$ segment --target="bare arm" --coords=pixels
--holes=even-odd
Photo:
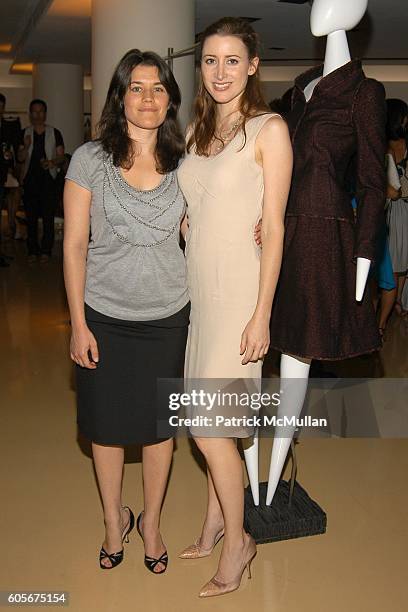
[[[395,152],[392,146],[392,140],[388,149],[387,162],[387,198],[394,200],[401,198],[401,185],[396,164],[396,159]]]
[[[396,200],[400,198],[401,196],[401,189],[398,190],[389,184],[387,184],[387,198],[394,200]]]
[[[65,162],[65,153],[64,146],[60,145],[56,147],[56,155],[54,158],[50,159],[44,159],[42,162],[42,166],[44,169],[48,169],[62,166]]]
[[[279,275],[282,258],[284,231],[284,220],[287,201],[291,182],[293,159],[292,149],[287,124],[279,117],[274,117],[269,120],[259,134],[257,143],[262,162],[264,178],[264,197],[262,219],[262,247],[259,291],[257,304],[254,315],[270,319],[272,304]]]
[[[72,330],[71,347],[71,358],[82,367],[95,368],[98,358],[96,342],[86,324],[84,310],[84,295],[86,271],[86,263],[89,237],[91,192],[70,180],[66,180],[64,192],[64,277],[67,296],[71,319]],[[90,349],[93,361],[90,361],[88,354]]]
[[[181,222],[180,229],[180,230],[183,240],[185,240],[186,235],[188,228],[188,221],[187,214],[185,214]]]
[[[263,127],[257,139],[256,146],[256,159],[263,166],[264,186],[264,195],[262,219],[262,247],[259,289],[257,303],[253,316],[243,332],[241,344],[241,354],[245,353],[243,364],[263,358],[269,348],[269,324],[273,300],[281,266],[284,232],[284,218],[291,180],[293,160],[292,149],[287,124],[279,117],[271,117]]]
[[[31,137],[28,135],[24,135],[24,140],[22,145],[20,145],[17,156],[18,161],[21,163],[25,161],[31,144]]]

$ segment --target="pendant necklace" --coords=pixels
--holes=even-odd
[[[227,144],[232,140],[235,135],[236,130],[241,126],[242,120],[242,115],[239,118],[223,136],[220,135],[219,137],[215,136],[216,139],[221,141],[219,145],[215,149],[214,155],[218,154],[225,146]]]

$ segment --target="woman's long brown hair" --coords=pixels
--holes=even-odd
[[[207,91],[200,76],[199,86],[194,103],[194,113],[193,128],[187,144],[188,152],[194,144],[196,154],[202,156],[208,156],[211,143],[215,135],[216,125],[216,103]],[[238,37],[247,48],[249,60],[259,57],[259,37],[250,24],[245,19],[230,17],[225,17],[207,27],[202,34],[200,50],[201,54],[205,40],[212,35],[228,35]],[[269,107],[265,101],[261,92],[259,76],[259,68],[255,73],[249,76],[246,88],[241,97],[240,104],[240,111],[244,119],[243,124],[244,138],[246,138],[245,129],[245,124],[248,118],[271,111]]]

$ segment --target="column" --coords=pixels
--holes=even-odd
[[[170,46],[176,51],[190,47],[194,44],[195,17],[195,0],[123,0],[116,2],[109,0],[93,0],[92,7],[92,121],[94,126],[98,121],[105,101],[110,80],[116,65],[125,52],[132,48],[138,48],[143,51],[154,51],[163,57],[167,55],[167,51]],[[173,60],[173,71],[180,88],[182,97],[182,105],[180,113],[181,125],[185,127],[189,119],[194,92],[195,71],[194,66],[194,55]]]
[[[34,66],[33,75],[33,97],[43,99],[47,104],[48,109],[47,116],[47,123],[59,129],[63,135],[66,152],[71,153],[83,143],[83,125],[84,121],[83,110],[84,97],[83,86],[83,70],[82,66],[70,64],[39,63]]]

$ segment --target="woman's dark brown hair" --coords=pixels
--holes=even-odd
[[[387,110],[387,126],[386,124],[387,139],[395,141],[405,137],[406,132],[402,126],[404,120],[408,113],[408,105],[403,100],[397,99],[389,98],[386,100]]]
[[[98,128],[98,136],[105,153],[112,156],[113,164],[128,169],[132,166],[134,159],[134,152],[124,111],[124,98],[130,84],[132,71],[137,65],[154,66],[158,68],[159,79],[169,95],[169,106],[164,123],[159,127],[155,154],[157,165],[157,171],[163,174],[176,169],[185,149],[185,142],[177,119],[177,115],[181,100],[180,90],[174,77],[166,62],[154,52],[143,52],[137,49],[132,49],[127,52],[118,63],[111,80]]]
[[[216,123],[216,103],[207,91],[201,78],[194,104],[194,117],[193,130],[187,144],[188,151],[194,145],[198,155],[208,156],[211,143],[215,135]],[[212,24],[205,29],[201,37],[200,51],[201,55],[205,40],[212,35],[224,35],[235,36],[241,40],[246,47],[250,61],[259,56],[259,37],[250,24],[244,19],[232,17],[225,17]],[[259,73],[258,68],[255,73],[249,76],[246,88],[240,100],[240,111],[244,119],[243,129],[245,138],[245,122],[251,117],[271,111],[264,99],[260,88]]]

